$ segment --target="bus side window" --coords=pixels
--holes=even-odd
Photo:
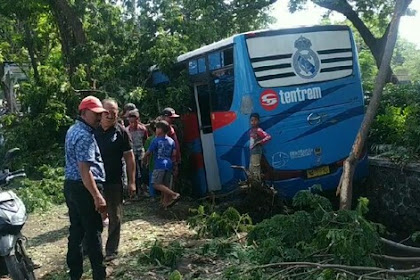
[[[229,65],[233,65],[233,48],[229,48],[229,49],[224,50],[222,54],[222,67],[229,66]]]
[[[234,76],[233,69],[227,69],[218,72],[213,78],[211,88],[211,96],[212,112],[223,111],[229,111],[232,103],[234,90]]]
[[[196,75],[198,73],[198,69],[197,60],[193,60],[189,61],[188,65],[189,75]]]
[[[221,58],[222,57],[221,52],[217,51],[219,52],[212,53],[208,55],[209,66],[209,70],[211,71],[214,70],[219,69],[222,67]]]
[[[198,73],[202,73],[206,72],[206,61],[204,57],[200,58],[198,60]]]

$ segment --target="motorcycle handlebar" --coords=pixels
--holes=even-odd
[[[6,183],[8,183],[13,180],[17,178],[22,178],[26,177],[26,173],[22,172],[16,173],[14,172],[15,174],[10,175],[6,177]]]
[[[8,175],[9,175],[24,174],[25,174],[25,173],[24,169],[20,169],[9,173]]]
[[[9,183],[11,181],[17,178],[24,178],[26,177],[26,173],[22,170],[18,170],[10,173],[6,176],[0,180],[0,185],[5,185]]]

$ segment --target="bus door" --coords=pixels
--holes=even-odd
[[[208,187],[208,191],[214,191],[221,190],[221,185],[218,166],[217,161],[216,152],[213,134],[211,119],[211,110],[210,93],[208,84],[204,83],[198,83],[194,85],[194,95],[197,108],[197,113],[199,125],[200,135],[202,146],[206,177]]]

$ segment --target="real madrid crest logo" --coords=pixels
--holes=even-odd
[[[293,67],[296,74],[302,78],[307,79],[313,78],[318,74],[320,67],[320,62],[318,57],[316,53],[310,48],[312,44],[310,40],[302,36],[294,42],[294,47],[297,49],[292,58],[293,60]]]

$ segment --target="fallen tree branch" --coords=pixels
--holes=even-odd
[[[379,278],[372,276],[375,275],[382,273],[382,270],[380,270],[378,271],[370,272],[362,275],[357,279],[359,280],[366,279],[370,279],[374,278],[378,279]],[[380,277],[379,279],[381,279]]]
[[[290,279],[296,279],[298,277],[303,275],[307,275],[308,276],[304,279],[307,280],[305,279],[310,279],[311,275],[318,271],[319,270],[321,269],[317,267],[318,268],[313,269],[309,271],[305,271],[303,272],[290,275],[286,276]]]
[[[351,266],[335,264],[326,264],[307,262],[281,262],[269,264],[253,267],[245,271],[244,271],[243,275],[253,270],[258,269],[271,268],[275,267],[290,266],[313,267],[316,267],[322,269],[337,269],[350,271],[357,272],[377,272],[378,274],[401,275],[407,275],[416,273],[420,273],[420,267],[418,268],[403,270],[394,270],[386,269],[378,267]]]
[[[291,266],[276,272],[274,274],[267,278],[267,280],[275,279],[277,276],[281,275],[281,278],[279,279],[282,279],[290,273],[302,267],[298,266]]]
[[[372,254],[373,257],[380,259],[392,261],[401,262],[410,262],[415,263],[420,262],[420,257],[403,257],[384,255]]]
[[[410,239],[411,239],[411,235],[409,236],[408,237],[404,239],[397,243],[402,244]]]
[[[321,268],[319,267],[313,270],[300,273],[296,274],[290,275],[290,273],[297,270],[298,269],[307,268],[307,266],[295,265],[297,266],[290,266],[287,268],[278,271],[271,275],[267,280],[275,279],[275,278],[279,276],[281,277],[277,279],[293,279],[293,277],[297,277],[298,276],[308,274],[309,276],[313,272],[319,271]],[[380,280],[384,279],[380,277],[378,277],[370,276],[366,274],[364,275],[360,275],[344,269],[336,268],[335,267],[334,271],[345,273],[359,279]],[[373,272],[376,273],[378,272]]]
[[[209,199],[214,203],[215,199],[219,199],[224,198],[231,195],[237,193],[235,192],[240,192],[244,190],[241,188],[236,188],[226,193],[216,194],[212,192],[207,196],[198,199],[198,201],[210,200]]]
[[[227,243],[237,243],[237,242],[239,243],[245,239],[247,238],[248,233],[238,233],[237,231],[236,235],[231,237],[227,239],[226,240]]]
[[[416,253],[416,254],[420,254],[420,248],[411,246],[404,245],[387,239],[381,237],[380,240],[383,243],[392,247],[409,252]]]

